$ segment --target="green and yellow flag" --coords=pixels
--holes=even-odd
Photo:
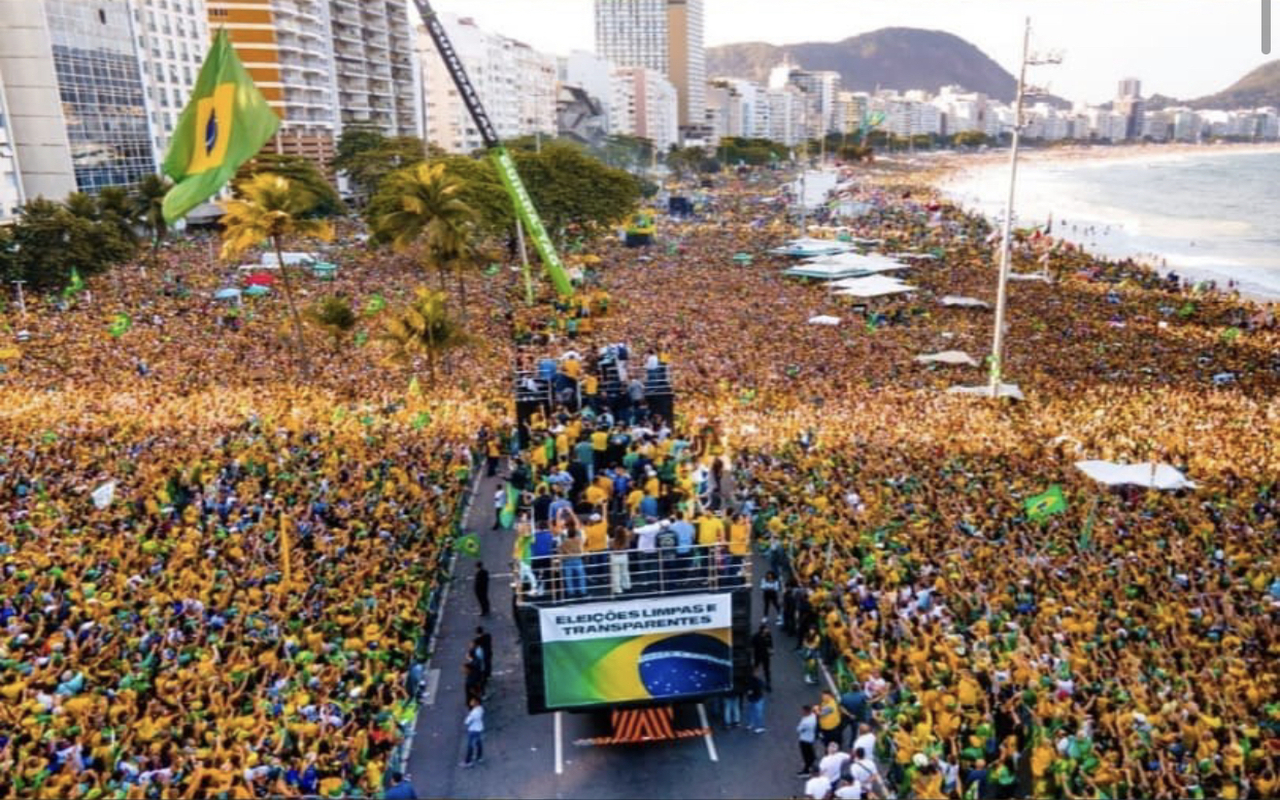
[[[463,554],[472,557],[477,557],[480,553],[481,548],[479,538],[473,533],[462,536],[454,542],[455,548]]]
[[[1064,512],[1067,507],[1065,498],[1059,485],[1053,484],[1044,493],[1028,498],[1025,502],[1025,510],[1029,521],[1040,521],[1051,515]]]
[[[233,176],[240,165],[254,156],[275,133],[280,123],[238,58],[225,30],[219,30],[199,74],[189,102],[180,116],[162,170],[176,182],[163,201],[163,214],[166,221],[172,223],[212,196]]]

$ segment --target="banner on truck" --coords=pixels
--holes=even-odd
[[[730,593],[689,595],[543,609],[539,610],[547,708],[676,699],[732,689],[732,606]]]

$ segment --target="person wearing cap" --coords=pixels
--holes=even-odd
[[[607,573],[608,565],[608,525],[604,518],[599,512],[588,514],[586,523],[583,528],[584,534],[584,547],[586,566],[586,572],[588,587],[595,587],[603,584]]]

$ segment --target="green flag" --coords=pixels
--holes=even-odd
[[[205,59],[188,102],[179,119],[163,164],[163,171],[176,182],[164,198],[162,214],[170,225],[220,190],[244,162],[253,157],[275,133],[281,123],[238,58],[225,30],[220,28]]]
[[[419,431],[427,425],[430,421],[430,415],[425,412],[419,412],[414,418],[412,422],[412,426],[414,430]]]
[[[132,321],[131,316],[127,313],[119,313],[114,318],[109,328],[110,335],[114,338],[118,338],[132,328]]]
[[[84,289],[84,283],[76,268],[73,265],[70,275],[70,281],[63,291],[64,298],[73,296]]]
[[[459,538],[455,542],[455,546],[457,550],[465,555],[472,557],[477,557],[480,553],[480,541],[476,535],[472,533]]]
[[[1043,493],[1027,499],[1025,503],[1027,518],[1031,521],[1040,521],[1051,515],[1064,512],[1067,507],[1065,498],[1059,485],[1055,484]]]
[[[366,304],[365,313],[366,316],[373,316],[385,308],[386,302],[383,295],[376,293],[369,298]]]
[[[514,523],[518,505],[519,493],[509,482],[506,486],[506,498],[505,503],[499,514],[499,524],[505,529],[511,528]]]

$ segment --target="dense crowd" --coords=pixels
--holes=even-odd
[[[820,287],[780,277],[785,261],[760,254],[786,235],[757,185],[731,181],[702,220],[664,224],[668,245],[643,254],[606,250],[605,284],[619,313],[573,343],[584,350],[626,336],[640,352],[659,352],[679,367],[680,400],[672,431],[711,425],[724,434],[723,464],[731,466],[756,537],[793,582],[784,592],[790,629],[801,652],[818,651],[853,707],[866,703],[886,787],[902,796],[1268,796],[1275,791],[1280,732],[1277,539],[1280,418],[1275,391],[1280,380],[1274,310],[1157,275],[1135,263],[1101,260],[1065,243],[1029,234],[1014,248],[1017,271],[1047,271],[1053,281],[1012,284],[1006,374],[1029,398],[1013,405],[943,394],[948,385],[984,382],[985,373],[915,364],[915,355],[956,348],[979,356],[989,347],[990,313],[938,305],[944,293],[994,300],[991,229],[913,185],[865,188],[856,195],[875,209],[848,232],[884,240],[882,250],[933,253],[904,276],[919,292],[855,306]],[[1167,462],[1187,472],[1199,488],[1168,493],[1096,484],[1072,465],[1085,458]],[[1024,503],[1054,483],[1063,487],[1068,509],[1043,521],[1030,521]],[[817,313],[842,316],[841,327],[807,325]],[[730,260],[740,250],[756,254],[753,265]]]
[[[1077,249],[1032,239],[1017,247],[1018,270],[1048,269],[1055,281],[1012,284],[1006,373],[1028,396],[1020,405],[942,394],[947,385],[983,380],[977,371],[916,364],[915,355],[950,348],[980,355],[990,343],[990,314],[936,303],[943,293],[994,299],[990,228],[909,184],[860,185],[854,196],[874,209],[849,232],[884,240],[883,249],[936,253],[904,275],[920,291],[859,305],[779,274],[784,261],[763,253],[788,235],[774,175],[724,176],[696,220],[664,220],[654,247],[601,246],[580,302],[518,312],[514,271],[477,276],[466,323],[475,340],[420,395],[378,356],[374,311],[341,347],[313,341],[314,377],[304,386],[283,342],[283,305],[271,295],[234,307],[211,296],[243,276],[208,259],[208,242],[183,240],[146,263],[93,280],[89,293],[4,309],[4,328],[24,352],[0,377],[0,540],[4,569],[0,611],[0,794],[138,798],[375,793],[422,679],[415,649],[466,476],[478,430],[510,428],[512,338],[552,356],[629,341],[639,369],[651,356],[674,367],[676,415],[660,421],[614,407],[550,414],[528,426],[529,446],[513,477],[532,507],[517,550],[526,591],[634,592],[632,556],[650,535],[725,545],[704,561],[680,562],[678,576],[732,576],[751,529],[781,577],[787,627],[832,673],[873,738],[886,785],[903,796],[1267,796],[1275,792],[1280,730],[1277,535],[1280,417],[1274,317],[1223,293],[1189,291],[1133,264],[1102,262]],[[338,249],[335,281],[304,280],[302,302],[343,294],[362,310],[375,294],[394,307],[421,279],[407,260],[354,246]],[[1072,467],[1081,458],[1172,462],[1199,484],[1178,494],[1106,489]],[[1042,523],[1026,519],[1024,501],[1053,483],[1063,486],[1068,509]],[[583,562],[550,572],[540,557],[578,558]],[[822,313],[841,316],[840,327],[807,325]],[[118,337],[107,331],[120,312],[133,321]]]

